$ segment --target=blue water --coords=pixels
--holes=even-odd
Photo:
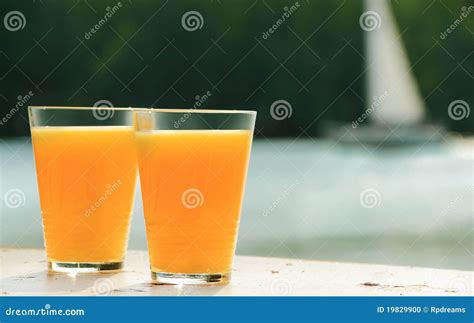
[[[328,140],[271,140],[261,139],[254,142],[248,177],[237,250],[238,254],[329,260],[423,266],[472,270],[474,257],[473,230],[474,206],[474,140],[448,140],[441,144],[395,148],[373,148],[361,145],[340,145]],[[42,247],[42,232],[33,154],[29,138],[4,139],[0,139],[0,189],[1,193],[0,242],[1,246]],[[130,237],[130,249],[147,249],[140,195],[138,187]],[[25,196],[18,208],[8,208],[4,199],[11,188],[20,190]],[[367,199],[361,203],[361,194],[365,190]]]

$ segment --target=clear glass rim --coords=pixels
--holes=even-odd
[[[220,109],[181,109],[159,108],[145,108],[143,109],[138,109],[138,112],[143,113],[158,113],[162,112],[167,113],[193,113],[200,114],[198,113],[213,114],[239,114],[256,115],[258,112],[251,110],[242,110]]]
[[[28,109],[33,110],[83,110],[87,111],[100,109],[101,110],[135,111],[151,113],[158,113],[162,112],[169,113],[195,113],[218,114],[239,114],[256,115],[258,112],[251,110],[242,110],[220,109],[182,109],[160,108],[151,108],[129,107],[115,107],[99,106],[95,107],[77,106],[28,106]]]
[[[28,109],[33,110],[82,110],[86,111],[99,110],[97,109],[104,110],[114,110],[125,111],[142,110],[146,110],[146,108],[121,107],[111,107],[103,106],[105,107],[99,106],[95,107],[91,106],[92,107],[78,106],[28,106]]]

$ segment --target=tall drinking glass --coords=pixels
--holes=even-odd
[[[143,110],[136,113],[136,137],[140,178],[144,209],[152,278],[155,282],[175,284],[202,284],[227,282],[230,277],[236,242],[256,113],[252,111],[199,110],[172,110],[154,109],[147,111]]]
[[[116,270],[122,268],[128,241],[129,228],[137,174],[136,152],[134,138],[134,111],[130,108],[107,108],[103,107],[91,108],[69,107],[29,107],[30,125],[35,158],[45,242],[49,269],[54,271],[71,272],[92,272],[106,270]]]

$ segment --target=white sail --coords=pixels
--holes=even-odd
[[[415,80],[402,41],[401,36],[396,24],[389,0],[365,0],[366,10],[362,16],[360,21],[365,37],[366,42],[367,92],[369,106],[374,107],[373,111],[370,115],[371,120],[376,124],[383,125],[410,125],[419,123],[424,119],[426,109]]]

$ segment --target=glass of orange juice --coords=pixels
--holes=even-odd
[[[34,151],[46,250],[49,269],[53,271],[68,272],[93,272],[107,270],[117,270],[122,268],[128,241],[129,228],[136,183],[137,167],[134,137],[134,111],[130,108],[121,108],[99,107],[92,108],[70,107],[29,107],[29,115],[33,147]]]
[[[230,277],[235,248],[256,115],[255,111],[213,110],[181,110],[154,109],[136,111],[136,137],[140,178],[152,278],[154,282],[168,284],[202,284],[227,282]]]

